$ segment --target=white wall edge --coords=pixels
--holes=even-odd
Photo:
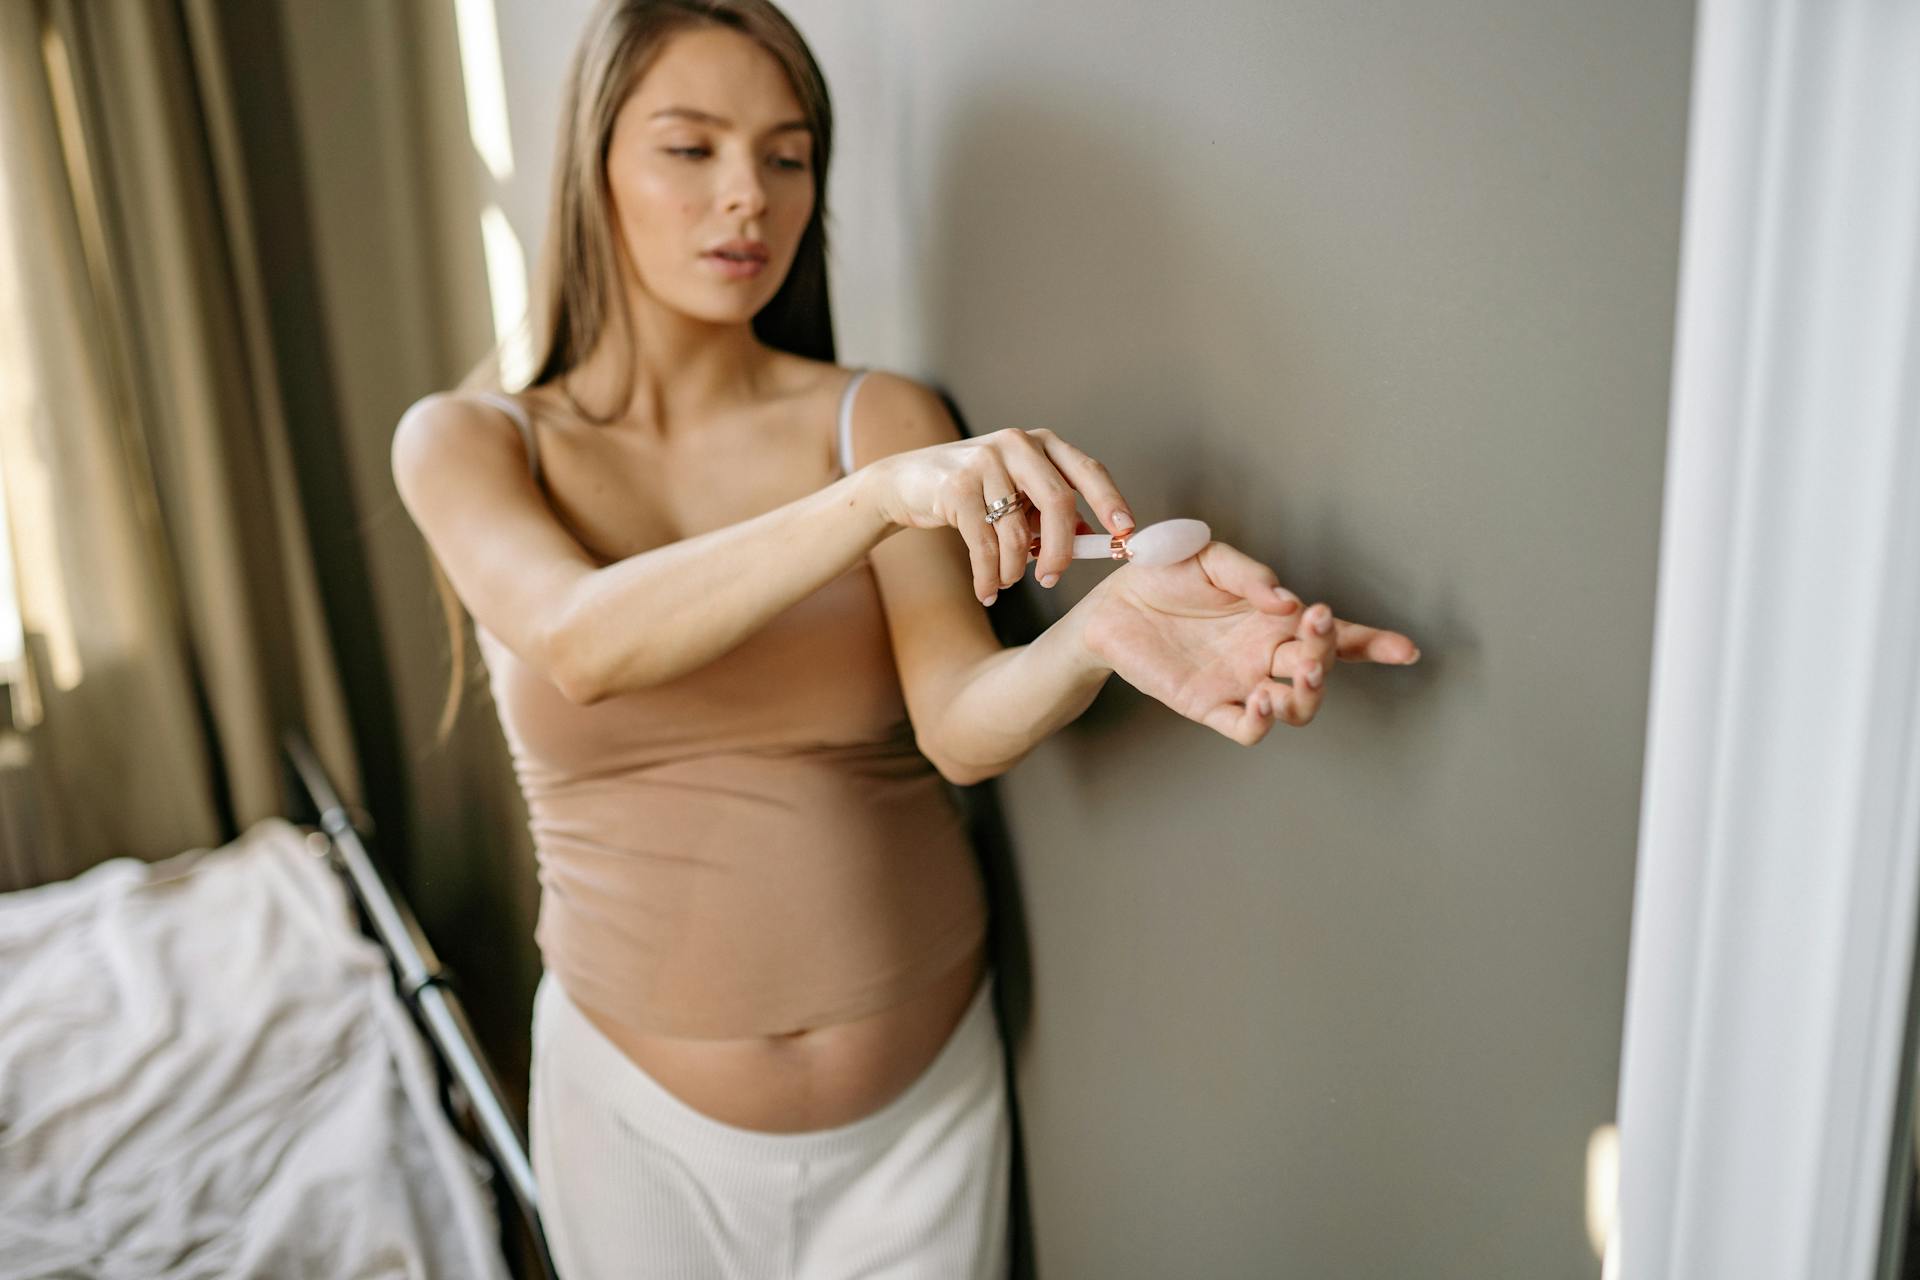
[[[1668,460],[1620,1090],[1619,1274],[1622,1278],[1863,1279],[1875,1273],[1911,983],[1920,856],[1920,6],[1883,0],[1703,0],[1696,39]]]

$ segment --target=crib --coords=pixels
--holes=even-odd
[[[554,1277],[524,1137],[478,1044],[450,975],[302,736],[292,731],[282,741],[287,816],[265,819],[228,844],[157,861],[111,858],[68,880],[0,895],[0,1280],[58,1276],[199,1277],[365,1276]]]

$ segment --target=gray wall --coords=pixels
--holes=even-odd
[[[841,123],[832,223],[841,361],[895,368],[948,389],[975,429],[1048,425],[1108,462],[1142,520],[1195,515],[1345,617],[1406,630],[1426,654],[1415,670],[1336,668],[1318,721],[1243,749],[1115,682],[1093,709],[997,784],[1016,846],[1028,1011],[1017,1036],[1017,1082],[1039,1269],[1044,1276],[1560,1277],[1599,1274],[1584,1231],[1586,1141],[1614,1112],[1649,661],[1692,20],[1683,1],[1465,0],[1444,5],[1216,0],[1200,8],[1090,0],[792,0],[789,7],[826,69]],[[499,196],[532,258],[539,242],[560,78],[586,4],[500,0],[518,175]],[[391,652],[413,674],[406,732],[424,743],[439,690],[417,552],[393,541]],[[427,106],[445,189],[429,215],[458,221],[465,139]],[[436,251],[472,322],[472,232],[449,221]],[[385,445],[405,378],[362,393],[369,450]],[[468,717],[470,777],[500,784],[491,727]],[[339,331],[376,317],[345,267],[335,274]],[[1082,564],[1039,607],[1057,617],[1103,570]],[[445,59],[452,23],[428,17],[418,56]],[[469,787],[439,766],[429,776],[440,804]],[[514,803],[495,797],[483,820],[511,825]],[[495,875],[530,875],[501,851]]]
[[[1692,21],[1687,4],[1215,2],[1191,9],[1149,4],[799,0],[790,7],[825,66],[846,133],[835,179],[843,360],[901,367],[945,384],[977,430],[1046,424],[1105,459],[1145,520],[1194,514],[1344,616],[1404,629],[1425,651],[1415,670],[1337,668],[1318,721],[1245,750],[1121,686],[1001,782],[1018,855],[1034,997],[1017,1073],[1040,1272],[1053,1276],[1597,1276],[1584,1222],[1587,1137],[1614,1115],[1650,647]],[[1100,572],[1085,567],[1047,601],[1057,614]]]

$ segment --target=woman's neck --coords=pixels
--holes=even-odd
[[[619,426],[662,437],[765,398],[776,353],[761,343],[749,322],[716,325],[645,301],[629,298],[638,334],[629,338],[617,324],[609,326],[594,351],[563,378],[568,391],[597,417],[610,418]],[[623,404],[620,399],[628,367],[631,371],[631,390]]]

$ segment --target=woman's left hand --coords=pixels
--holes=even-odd
[[[1302,608],[1299,599],[1279,586],[1273,569],[1217,539],[1190,558],[1165,567],[1128,563],[1111,573],[1081,604],[1091,610],[1082,635],[1090,651],[1124,680],[1182,714],[1246,746],[1261,741],[1277,720],[1300,727],[1314,719],[1335,661],[1409,664],[1420,657],[1414,642],[1406,635],[1337,619],[1323,602]]]

